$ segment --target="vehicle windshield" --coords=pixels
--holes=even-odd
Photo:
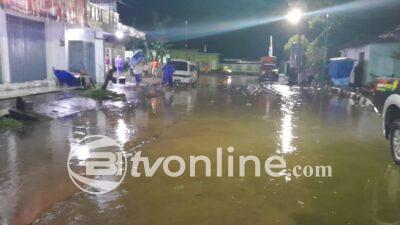
[[[187,71],[188,69],[188,64],[187,62],[175,61],[171,61],[172,65],[174,65],[175,69],[176,70],[183,71]]]

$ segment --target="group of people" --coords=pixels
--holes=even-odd
[[[141,85],[142,80],[142,76],[147,75],[148,67],[147,63],[144,59],[137,61],[132,58],[127,60],[128,63],[130,74],[135,77],[135,81],[137,86]],[[117,74],[117,78],[120,79],[123,75],[122,76],[126,62],[119,54],[115,59],[113,63],[109,56],[110,55],[106,55],[105,60],[105,70],[108,71],[113,68],[115,68]],[[165,86],[173,87],[173,75],[175,71],[175,68],[170,59],[167,59],[167,63],[162,66],[162,85]],[[151,70],[151,74],[154,80],[159,77],[159,69],[162,64],[156,59],[153,59],[150,64]],[[114,65],[111,64],[114,63]]]

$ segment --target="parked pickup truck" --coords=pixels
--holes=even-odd
[[[377,83],[374,102],[378,111],[382,114],[383,120],[383,133],[386,139],[390,140],[390,149],[395,163],[400,165],[400,90],[399,85],[400,79],[396,78],[378,78]]]

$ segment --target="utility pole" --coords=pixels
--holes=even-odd
[[[188,33],[187,35],[188,29],[188,21],[186,18],[185,23],[185,49],[189,48],[188,47],[187,41],[188,37]]]
[[[322,71],[321,76],[322,76],[320,80],[321,80],[321,86],[324,86],[325,82],[325,69],[327,61],[328,53],[328,41],[329,23],[329,14],[327,14],[326,17],[327,21],[327,25],[325,31],[325,39],[324,54],[324,58],[322,67]]]
[[[298,85],[300,85],[301,81],[300,81],[302,69],[303,59],[302,60],[303,56],[302,51],[303,51],[302,49],[302,45],[301,28],[301,22],[299,22],[298,25],[298,33],[299,49],[299,58],[298,63],[299,61],[298,68],[298,75],[297,77],[298,81]]]

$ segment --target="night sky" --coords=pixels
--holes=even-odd
[[[287,0],[120,0],[118,6],[121,21],[127,25],[131,25],[146,32],[150,32],[154,31],[154,18],[158,18],[158,21],[167,21],[165,27],[184,27],[186,18],[189,22],[187,26],[192,28],[197,26],[197,24],[209,24],[239,20],[245,21],[249,18],[262,16],[265,17],[272,17],[281,15],[285,15],[289,8]],[[189,48],[203,49],[204,44],[207,44],[207,48],[208,52],[215,52],[222,53],[223,57],[228,58],[239,58],[251,60],[257,60],[267,53],[269,35],[273,35],[274,39],[275,55],[281,58],[283,54],[283,46],[287,41],[290,36],[294,35],[297,31],[296,27],[288,24],[285,20],[276,22],[222,33],[189,40],[188,43]],[[380,9],[384,15],[392,20],[386,29],[382,23],[379,27],[379,32],[392,27],[396,23],[400,25],[399,14],[390,18],[390,15],[393,11],[386,13],[384,9]],[[184,41],[173,41],[174,48],[184,47]]]

